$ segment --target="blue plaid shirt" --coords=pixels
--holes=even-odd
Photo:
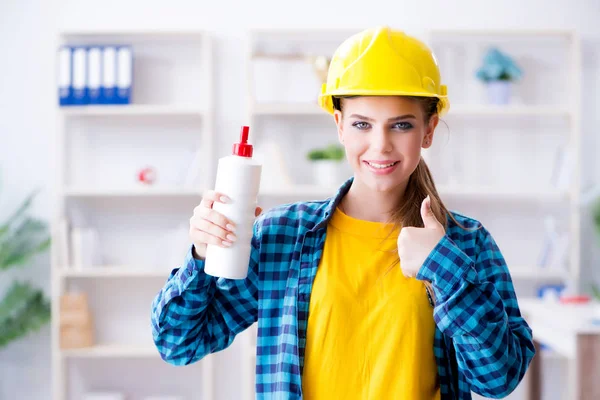
[[[231,280],[208,276],[203,270],[204,262],[194,259],[190,251],[184,266],[173,271],[152,304],[152,326],[154,341],[163,359],[174,365],[186,365],[197,361],[209,354],[227,348],[238,334],[258,320],[256,380],[256,399],[302,399],[301,379],[304,357],[310,296],[312,285],[323,250],[328,220],[352,183],[350,179],[340,189],[336,196],[324,201],[304,202],[277,207],[260,216],[255,223],[248,277],[243,280]],[[437,328],[434,339],[434,352],[436,359],[442,399],[470,399],[473,391],[486,397],[499,398],[508,395],[520,382],[535,352],[531,330],[521,316],[510,275],[503,257],[492,236],[479,222],[454,212],[454,217],[466,228],[481,228],[466,232],[449,218],[446,233],[420,269],[416,279],[432,282],[436,301],[433,313]]]

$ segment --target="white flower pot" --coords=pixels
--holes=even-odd
[[[313,177],[315,185],[325,187],[336,187],[343,183],[342,169],[343,165],[342,161],[328,160],[318,160],[316,161],[312,161],[313,169]]]
[[[511,94],[511,90],[512,86],[510,81],[492,81],[487,83],[487,88],[488,100],[490,104],[497,105],[506,105],[510,103]]]

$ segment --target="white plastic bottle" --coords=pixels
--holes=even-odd
[[[231,199],[228,203],[215,202],[212,206],[214,210],[222,214],[236,224],[235,234],[237,238],[230,247],[226,248],[208,244],[207,249],[205,267],[205,272],[209,275],[231,279],[243,279],[247,277],[255,217],[255,213],[262,169],[262,165],[252,158],[253,146],[248,141],[249,127],[243,125],[240,136],[240,142],[233,145],[233,154],[219,159],[216,179],[215,192],[224,194]]]

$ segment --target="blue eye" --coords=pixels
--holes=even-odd
[[[394,128],[402,130],[409,130],[413,128],[413,126],[411,123],[407,122],[399,122],[395,124],[394,123]]]
[[[369,128],[371,126],[367,123],[362,121],[357,121],[352,124],[353,127],[355,127],[360,130],[364,130]]]

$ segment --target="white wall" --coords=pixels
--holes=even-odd
[[[244,100],[244,58],[245,30],[250,27],[362,27],[381,24],[389,24],[417,34],[427,28],[578,28],[584,38],[584,156],[585,184],[592,181],[600,182],[600,164],[596,160],[600,144],[596,129],[600,121],[597,111],[600,105],[600,27],[597,22],[600,15],[600,3],[596,0],[573,1],[569,0],[508,0],[492,3],[475,0],[435,1],[405,1],[373,0],[366,2],[306,0],[294,3],[279,1],[179,1],[163,2],[152,0],[54,1],[54,5],[38,0],[5,0],[0,3],[0,139],[0,171],[2,178],[0,192],[0,217],[6,216],[31,189],[40,186],[43,190],[36,203],[35,212],[45,218],[50,216],[54,200],[51,192],[55,114],[55,91],[52,70],[57,28],[202,28],[213,32],[216,40],[217,74],[217,113],[216,130],[222,134],[221,146],[230,143],[243,122]],[[48,399],[50,390],[49,333],[47,329],[0,352],[0,398]],[[598,265],[600,261],[599,250],[590,250],[597,242],[591,233],[591,224],[584,223],[583,265]],[[48,258],[44,257],[27,271],[27,275],[45,288],[49,289]],[[226,367],[235,357],[230,353],[221,356],[218,372],[222,381]]]

